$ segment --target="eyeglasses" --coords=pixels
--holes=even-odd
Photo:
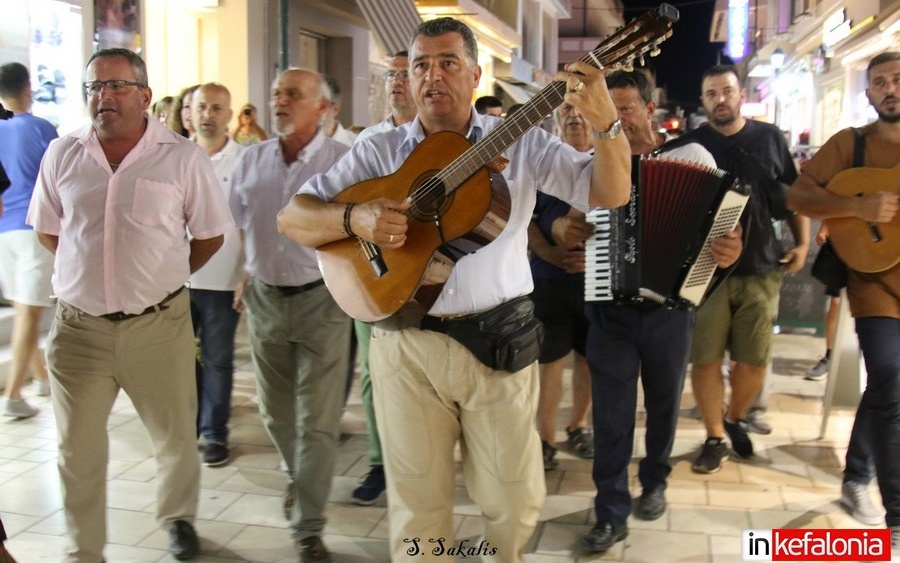
[[[123,80],[108,80],[104,81],[96,81],[86,82],[82,84],[85,94],[89,96],[94,96],[99,95],[104,86],[110,94],[120,94],[126,92],[129,87],[134,86],[140,88],[146,88],[146,85],[138,82]]]
[[[408,81],[409,79],[409,71],[401,71],[392,70],[384,72],[383,76],[386,81],[394,81],[392,80],[400,79]]]

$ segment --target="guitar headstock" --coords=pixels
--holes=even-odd
[[[643,64],[644,55],[655,56],[660,52],[659,45],[672,35],[672,25],[679,19],[678,9],[669,4],[663,3],[654,11],[649,11],[632,21],[599,44],[596,48],[583,57],[582,61],[597,67],[633,69],[635,58]]]

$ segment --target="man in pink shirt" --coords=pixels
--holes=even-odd
[[[233,221],[209,158],[199,146],[172,132],[146,115],[152,96],[143,59],[123,48],[97,51],[87,62],[84,88],[92,123],[52,143],[45,156],[27,218],[43,244],[55,254],[54,292],[58,298],[57,313],[47,341],[47,358],[59,440],[59,466],[69,542],[66,563],[96,563],[102,560],[106,534],[106,468],[108,461],[107,420],[120,387],[129,395],[153,443],[157,464],[157,520],[169,530],[171,554],[180,561],[196,556],[200,546],[193,526],[199,495],[199,460],[196,450],[197,395],[194,374],[194,349],[188,292],[183,291],[185,281],[217,251]]]

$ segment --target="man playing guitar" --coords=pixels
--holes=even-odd
[[[445,559],[453,543],[455,470],[454,449],[459,440],[467,489],[484,514],[485,539],[477,548],[484,561],[519,562],[536,523],[545,493],[540,443],[534,424],[538,392],[538,359],[514,373],[484,365],[463,345],[440,331],[440,327],[494,310],[531,292],[532,284],[526,251],[527,231],[538,187],[586,211],[589,205],[613,207],[627,203],[630,187],[630,151],[626,138],[618,134],[617,114],[600,69],[578,61],[556,77],[567,86],[564,101],[580,109],[596,131],[594,155],[579,152],[541,129],[529,129],[503,153],[510,163],[502,171],[511,195],[508,223],[494,241],[458,260],[426,319],[432,331],[413,326],[392,331],[373,329],[370,358],[378,424],[381,432],[388,491],[392,561],[433,561]],[[388,251],[417,243],[407,235],[414,220],[408,199],[381,197],[353,204],[331,202],[342,190],[358,182],[395,173],[413,149],[427,143],[428,137],[449,130],[476,141],[504,122],[499,118],[477,115],[471,104],[481,77],[475,37],[467,25],[447,17],[422,23],[414,34],[410,50],[410,88],[419,113],[414,121],[359,143],[327,173],[309,180],[278,216],[278,229],[301,244],[317,247],[352,235]]]
[[[850,266],[847,293],[868,375],[867,384],[859,405],[851,439],[871,452],[886,514],[886,526],[891,528],[893,553],[900,549],[900,399],[900,249],[896,235],[898,205],[900,199],[900,51],[876,55],[868,64],[866,94],[879,119],[862,128],[865,142],[864,168],[850,169],[854,150],[854,133],[851,127],[840,131],[830,138],[805,166],[788,194],[788,207],[799,213],[825,220],[835,249]],[[849,481],[845,472],[841,503],[853,514],[856,504],[867,502],[868,484]],[[884,267],[849,264],[849,259],[866,253],[866,245],[884,248],[883,256],[894,256]],[[851,239],[859,248],[838,246],[840,228],[857,229],[859,235]],[[847,190],[841,189],[841,178],[846,178]],[[881,233],[881,241],[872,237],[875,232]],[[848,455],[848,466],[853,462]]]

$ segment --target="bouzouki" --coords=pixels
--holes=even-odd
[[[495,240],[505,226],[510,214],[510,194],[503,178],[492,165],[506,149],[564,101],[566,83],[554,80],[475,144],[456,132],[445,131],[429,135],[412,152],[400,168],[393,174],[360,182],[341,191],[332,201],[339,203],[359,203],[383,197],[410,203],[406,243],[400,249],[384,249],[354,236],[318,246],[317,255],[325,283],[341,308],[351,317],[387,328],[399,328],[416,323],[435,303],[457,260]],[[657,10],[646,13],[609,37],[580,60],[598,68],[631,68],[635,59],[657,54],[661,43],[670,36],[673,23],[678,19],[677,9],[662,3]]]
[[[859,272],[872,273],[884,271],[900,263],[900,213],[889,223],[875,223],[852,217],[830,218],[823,220],[829,231],[829,238],[838,255],[848,267]],[[833,177],[825,188],[836,195],[849,197],[865,195],[880,191],[900,193],[900,164],[892,168],[855,167],[844,170]]]

